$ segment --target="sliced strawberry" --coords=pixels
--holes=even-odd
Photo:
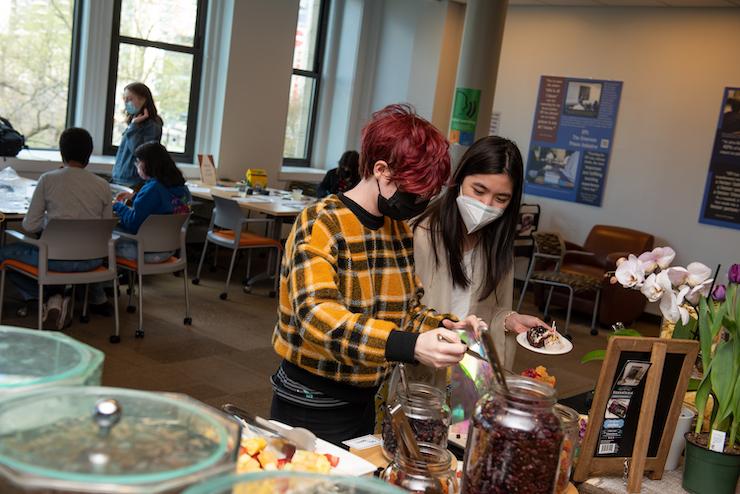
[[[340,460],[340,458],[336,456],[327,453],[325,455],[329,462],[332,468],[336,467],[338,464]]]

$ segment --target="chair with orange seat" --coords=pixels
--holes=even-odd
[[[138,285],[138,305],[139,319],[138,328],[135,333],[135,337],[140,338],[144,337],[143,318],[143,276],[148,275],[183,272],[186,309],[183,324],[192,325],[190,310],[189,287],[187,281],[186,235],[190,214],[165,214],[148,216],[135,235],[123,232],[115,232],[121,237],[135,241],[137,245],[137,260],[132,260],[117,256],[116,263],[119,268],[126,270],[130,273],[129,299],[128,312],[134,312],[135,308],[132,304],[134,293],[134,284]],[[167,252],[176,251],[174,255],[160,263],[149,263],[145,262],[147,253]],[[137,282],[133,283],[133,274],[137,274]]]
[[[43,309],[44,287],[50,285],[71,285],[96,283],[112,281],[115,294],[117,290],[117,277],[114,241],[112,235],[117,220],[111,219],[51,219],[38,239],[30,238],[17,231],[6,231],[7,235],[38,248],[38,266],[9,259],[5,260],[0,267],[0,319],[1,321],[6,271],[10,269],[23,275],[38,280],[39,290],[38,328],[42,330],[43,318]],[[75,272],[48,271],[49,260],[72,261],[83,261],[107,258],[108,264],[89,271]],[[111,341],[119,334],[119,322],[117,300],[113,298],[115,331]],[[83,318],[86,318],[87,302],[87,287],[83,309]]]
[[[260,248],[276,249],[276,265],[274,287],[270,294],[271,298],[275,296],[279,280],[280,258],[282,246],[278,240],[244,230],[245,225],[261,223],[272,223],[271,219],[251,219],[245,217],[238,203],[232,199],[225,198],[213,195],[215,205],[195,278],[191,281],[196,285],[199,284],[201,271],[209,242],[233,251],[227,276],[224,290],[220,295],[221,300],[226,300],[228,296],[228,291],[237,253],[241,250],[248,250],[247,270],[245,279],[249,280],[251,265],[251,250]],[[245,287],[245,291],[249,290],[248,283]]]

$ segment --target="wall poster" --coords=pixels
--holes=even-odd
[[[699,221],[703,223],[730,228],[740,229],[740,88],[727,87],[724,91],[719,119],[715,136]]]
[[[622,87],[622,82],[618,81],[542,76],[539,91],[525,175],[525,193],[597,206],[601,206]]]

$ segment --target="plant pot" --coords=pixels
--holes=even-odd
[[[740,455],[715,452],[695,444],[688,438],[693,434],[688,432],[685,436],[686,440],[686,457],[684,467],[682,486],[685,490],[693,494],[735,494],[740,472]]]
[[[671,471],[676,469],[680,462],[681,455],[684,449],[686,441],[684,435],[690,431],[692,423],[696,413],[690,406],[683,405],[678,419],[665,465],[665,471]]]

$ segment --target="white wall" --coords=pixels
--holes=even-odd
[[[699,224],[698,218],[724,86],[740,86],[740,65],[737,61],[737,48],[740,44],[740,9],[511,7],[509,11],[503,44],[494,109],[501,112],[501,135],[515,139],[525,156],[529,145],[540,75],[547,75],[622,80],[624,84],[603,203],[600,208],[527,195],[526,202],[537,202],[544,208],[541,229],[562,231],[566,239],[581,243],[594,224],[612,224],[654,233],[657,245],[670,245],[678,252],[677,262],[686,263],[697,259],[712,267],[721,262],[724,271],[732,262],[740,262],[740,231]]]

